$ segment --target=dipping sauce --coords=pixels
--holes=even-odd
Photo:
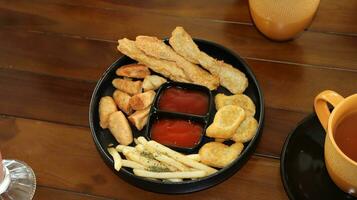
[[[181,119],[159,119],[152,125],[151,130],[151,139],[156,141],[164,145],[179,147],[186,148],[191,148],[198,144],[203,130],[203,127],[198,123],[187,120]]]
[[[357,162],[357,115],[357,111],[355,111],[348,115],[339,122],[335,130],[334,137],[335,141],[337,145],[341,150],[344,154],[356,162]]]
[[[158,108],[162,110],[176,112],[194,114],[199,115],[203,115],[207,114],[209,105],[209,100],[207,95],[203,92],[192,90],[184,89],[176,87],[171,87],[164,90],[159,99]]]

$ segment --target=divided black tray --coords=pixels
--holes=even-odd
[[[239,157],[228,166],[220,170],[216,173],[204,178],[180,182],[166,182],[151,180],[135,176],[130,169],[123,168],[118,172],[114,170],[112,158],[106,149],[109,144],[117,144],[114,138],[107,129],[102,129],[99,125],[98,104],[101,97],[107,95],[111,96],[115,89],[112,85],[112,80],[117,77],[115,73],[116,69],[121,66],[136,62],[125,55],[113,63],[104,73],[98,82],[93,92],[90,104],[89,113],[89,122],[92,135],[95,144],[100,154],[107,165],[118,175],[129,183],[141,188],[151,191],[161,193],[178,194],[194,192],[206,189],[215,185],[225,180],[231,176],[245,164],[254,150],[262,132],[264,117],[264,104],[263,95],[255,76],[249,67],[241,57],[221,45],[211,42],[199,39],[193,39],[199,48],[216,59],[223,60],[242,71],[248,78],[249,85],[244,93],[252,99],[256,106],[256,112],[255,117],[259,123],[257,133],[251,141],[244,144],[245,148]],[[213,98],[218,93],[232,94],[223,87],[219,87],[216,91],[212,91]],[[138,131],[132,127],[134,137],[145,136],[146,127],[142,131]],[[216,112],[213,105],[210,113],[212,117]]]

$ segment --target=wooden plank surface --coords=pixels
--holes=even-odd
[[[83,126],[88,126],[88,107],[91,95],[96,81],[92,80],[101,75],[106,67],[104,64],[111,56],[107,59],[97,58],[102,65],[92,64],[93,68],[88,70],[83,70],[75,64],[71,64],[62,70],[50,63],[42,63],[39,57],[46,54],[47,49],[32,51],[30,56],[38,59],[20,59],[24,62],[17,62],[15,57],[7,56],[11,53],[2,53],[13,51],[10,44],[0,52],[0,57],[4,62],[13,63],[11,68],[7,67],[0,69],[0,98],[0,114],[11,115]],[[325,89],[333,89],[346,96],[355,92],[355,81],[357,76],[356,72],[341,70],[328,69],[278,63],[273,63],[247,59],[248,62],[262,87],[267,111],[263,138],[257,151],[263,154],[279,156],[281,147],[286,136],[302,118],[312,111],[312,104],[314,96],[319,92]],[[61,52],[50,53],[54,57],[60,58],[66,63],[71,63],[73,57],[65,51]],[[87,41],[79,40],[79,44],[95,49],[99,41]],[[71,43],[77,44],[70,38],[62,38],[62,46]],[[108,47],[100,44],[110,52],[116,46],[108,42]],[[78,62],[86,55],[81,55],[74,63]],[[285,119],[285,115],[290,116],[291,121]],[[26,57],[25,50],[22,57]],[[315,77],[324,77],[319,80]],[[340,84],[343,79],[345,84]],[[75,70],[79,73],[71,73]],[[16,93],[11,91],[21,91]],[[276,126],[277,122],[281,125]],[[270,145],[273,143],[278,145]]]
[[[92,7],[113,10],[120,10],[124,8],[139,8],[146,12],[151,12],[158,13],[163,15],[176,16],[187,18],[199,18],[230,23],[240,23],[249,25],[253,25],[253,24],[249,11],[248,0],[198,0],[188,3],[184,1],[174,1],[176,2],[161,0],[134,1],[132,0],[117,1],[105,0],[80,0],[69,2],[65,0],[51,0],[52,3]],[[321,0],[317,13],[311,25],[307,30],[331,33],[353,35],[357,35],[357,18],[355,13],[357,6],[357,2],[354,0]]]
[[[151,193],[137,188],[125,182],[114,174],[104,163],[96,150],[89,132],[87,128],[56,124],[34,120],[29,120],[9,117],[0,117],[0,147],[6,158],[16,158],[24,161],[30,165],[36,173],[38,184],[56,188],[112,198],[125,199],[141,199],[145,198],[154,199],[177,199],[178,197],[188,199],[219,199],[223,198],[222,191],[226,193],[224,199],[237,199],[237,197],[244,199],[266,199],[267,194],[274,199],[285,199],[287,198],[283,189],[279,173],[279,160],[254,156],[250,159],[242,169],[228,180],[214,187],[207,190],[191,194],[183,195],[167,195]]]
[[[0,1],[0,19],[13,22],[3,24],[2,29],[14,30],[57,33],[63,36],[73,36],[83,38],[89,38],[103,40],[115,41],[120,38],[126,37],[131,38],[141,34],[148,35],[153,35],[161,38],[169,35],[175,26],[179,25],[183,26],[195,37],[214,41],[234,50],[243,56],[247,57],[270,60],[340,68],[352,70],[357,70],[357,48],[357,41],[356,37],[337,35],[325,34],[317,32],[306,32],[299,38],[295,40],[283,43],[277,43],[269,41],[259,33],[254,27],[239,24],[214,22],[201,19],[193,19],[171,16],[163,16],[156,13],[146,12],[142,12],[140,8],[126,7],[119,10],[114,10],[102,9],[94,7],[84,7],[18,0],[4,3]]]
[[[325,89],[332,89],[345,96],[356,93],[357,67],[357,18],[355,12],[357,5],[356,0],[322,0],[317,14],[311,26],[297,40],[281,43],[269,41],[256,30],[250,19],[247,0],[174,1],[152,0],[145,1],[79,0],[75,1],[57,0],[0,0],[0,148],[6,158],[14,158],[23,160],[32,166],[37,176],[38,186],[35,199],[87,199],[91,200],[110,199],[175,199],[179,198],[198,199],[287,199],[280,179],[279,168],[279,158],[282,146],[287,135],[295,128],[296,124],[313,111],[312,104],[315,95]],[[160,38],[169,36],[173,28],[178,25],[184,26],[192,36],[220,43],[243,56],[257,77],[264,94],[266,111],[263,134],[255,153],[241,170],[228,180],[210,189],[192,194],[174,196],[151,193],[130,185],[118,177],[105,165],[95,148],[88,126],[88,107],[91,94],[96,82],[107,67],[121,55],[116,49],[116,40],[125,37],[132,39],[141,34],[156,36]]]
[[[112,200],[108,198],[107,198],[90,195],[81,193],[63,190],[56,189],[42,186],[41,185],[37,185],[36,192],[34,198],[34,200],[42,199],[51,200]]]

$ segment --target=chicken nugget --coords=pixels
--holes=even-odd
[[[132,96],[129,101],[131,108],[135,110],[142,110],[150,106],[152,103],[155,97],[155,93],[156,94],[153,90],[149,90],[149,91]]]
[[[115,78],[112,82],[113,86],[118,89],[122,91],[131,95],[133,95],[137,94],[141,92],[142,82],[143,81],[133,81],[125,79]]]
[[[206,135],[209,137],[224,139],[229,139],[232,137],[236,130],[244,119],[245,117],[245,113],[243,109],[241,107],[233,105],[227,105],[218,110],[218,111],[215,116],[213,122],[206,130]]]
[[[256,119],[252,117],[247,117],[239,126],[234,134],[231,139],[236,142],[239,142],[244,143],[250,141],[255,135],[257,131],[258,125],[258,123]]]
[[[121,110],[128,115],[132,113],[132,109],[130,105],[129,101],[131,97],[131,96],[126,93],[119,90],[115,90],[113,94],[113,98],[115,102],[119,108]]]
[[[99,107],[99,113],[100,125],[104,130],[104,128],[108,128],[109,118],[110,114],[111,114],[118,110],[117,109],[116,105],[112,97],[108,96],[107,96],[100,98]]]
[[[209,142],[202,146],[200,150],[199,149],[200,160],[202,163],[213,167],[222,168],[228,165],[232,162],[239,156],[245,146],[241,143],[235,143],[230,146],[228,146],[222,143],[218,142]]]
[[[148,67],[142,64],[130,64],[122,66],[116,70],[116,74],[119,76],[123,76],[133,78],[145,78],[145,77],[150,75],[150,71],[149,71]]]
[[[247,96],[243,94],[238,94],[229,96],[220,93],[215,96],[215,101],[216,109],[218,110],[223,107],[227,105],[235,105],[239,106],[243,108],[247,116],[254,116],[256,111],[255,105],[253,101]]]
[[[121,111],[116,111],[109,116],[109,129],[110,131],[118,142],[120,144],[124,145],[128,145],[132,143],[133,142],[133,138],[132,131],[128,122],[124,115]]]

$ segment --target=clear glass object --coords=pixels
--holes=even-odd
[[[32,200],[35,193],[36,187],[36,180],[35,175],[32,169],[28,165],[23,162],[16,160],[2,160],[3,165],[3,169],[0,170],[4,170],[4,176],[2,181],[0,180],[0,200]]]

